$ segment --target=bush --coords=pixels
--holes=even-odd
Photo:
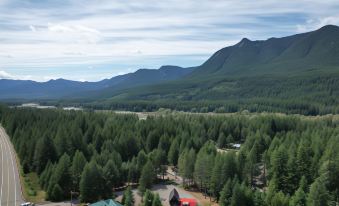
[[[29,188],[28,193],[29,196],[36,196],[37,194],[37,193],[33,188]]]

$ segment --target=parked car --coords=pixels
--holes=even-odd
[[[27,203],[23,203],[19,206],[35,206],[35,204],[30,202],[25,202]]]

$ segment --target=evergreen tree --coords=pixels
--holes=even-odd
[[[273,196],[271,203],[271,206],[288,206],[289,204],[288,197],[286,197],[281,191],[277,193]]]
[[[56,154],[54,144],[52,140],[47,136],[44,137],[39,139],[36,145],[34,156],[34,163],[36,171],[39,174],[44,170],[48,162],[49,161],[54,162],[56,159]]]
[[[200,150],[197,156],[194,169],[194,178],[195,180],[198,184],[200,188],[204,190],[205,195],[207,195],[209,187],[210,180],[212,176],[212,172],[214,164],[215,150],[215,146],[208,143],[207,142]]]
[[[66,154],[64,154],[60,159],[57,164],[55,170],[52,174],[49,184],[49,188],[51,188],[48,192],[47,190],[48,196],[53,196],[55,199],[55,195],[51,195],[50,192],[53,192],[55,184],[56,185],[57,184],[61,187],[63,192],[61,197],[57,199],[62,199],[69,196],[70,194],[71,189],[72,181],[70,170],[71,163],[70,161],[70,157]]]
[[[63,155],[63,154],[67,152],[70,147],[70,146],[67,141],[67,132],[65,127],[61,127],[61,125],[58,129],[56,136],[54,140],[54,144],[55,144],[56,151],[59,157]]]
[[[118,169],[112,160],[109,160],[105,166],[104,165],[103,172],[103,177],[105,181],[105,186],[106,196],[110,196],[115,185],[116,187],[119,181],[119,171]]]
[[[291,198],[289,204],[289,206],[306,206],[307,194],[306,196],[307,190],[307,181],[305,177],[304,175],[300,181],[298,190],[295,193]]]
[[[152,202],[152,206],[162,206],[162,205],[159,194],[155,194]]]
[[[256,206],[265,206],[267,205],[265,201],[265,193],[262,192],[258,190],[255,190],[253,198],[253,205]]]
[[[72,175],[73,183],[74,188],[78,189],[79,188],[80,178],[81,180],[81,175],[85,166],[87,163],[86,159],[82,152],[78,150],[77,150],[73,158],[71,170]]]
[[[179,172],[183,179],[183,183],[185,187],[186,184],[186,181],[187,179],[189,184],[193,179],[194,170],[194,166],[196,159],[196,155],[194,149],[190,149],[192,150],[185,150],[179,157],[178,165],[179,169]]]
[[[271,173],[275,174],[274,175],[273,178],[276,185],[276,187],[278,191],[281,190],[285,192],[287,192],[288,188],[288,169],[286,166],[288,161],[288,157],[286,151],[285,153],[286,149],[285,147],[279,147],[272,155],[272,169]]]
[[[309,182],[310,181],[312,176],[311,171],[311,163],[312,155],[310,152],[311,150],[307,145],[306,141],[302,141],[299,145],[299,147],[297,152],[297,156],[296,165],[298,178],[300,178],[303,176],[305,176],[307,181]]]
[[[143,204],[141,205],[146,206],[152,206],[154,197],[153,193],[149,190],[147,190],[149,189],[145,190],[143,197]]]
[[[100,169],[94,161],[89,162],[91,163],[86,164],[86,165],[82,174],[80,184],[80,192],[81,196],[80,197],[82,202],[94,202],[98,200],[104,193],[105,195],[104,186],[104,181],[101,170]]]
[[[127,187],[127,188],[124,193],[123,196],[122,201],[122,205],[127,206],[133,206],[134,204],[134,199],[133,194],[131,188],[132,187]]]
[[[220,134],[217,141],[217,146],[220,148],[225,148],[225,147],[227,144],[227,137],[222,133],[220,133]]]
[[[250,196],[251,194],[247,190],[245,185],[244,184],[240,185],[241,184],[236,183],[233,189],[231,200],[231,206],[246,206],[253,205],[253,201],[251,197]]]
[[[176,166],[178,162],[179,156],[179,145],[177,139],[174,139],[174,140],[171,145],[168,153],[168,162],[174,166]]]
[[[319,178],[311,185],[309,194],[307,200],[307,206],[328,206],[333,205],[331,201],[332,201],[332,198],[330,194],[326,188],[324,180],[323,180]]]
[[[219,198],[219,194],[222,189],[224,183],[223,178],[223,177],[225,174],[223,172],[223,160],[224,160],[221,155],[217,155],[215,161],[214,167],[213,169],[211,178],[210,183],[210,190],[213,196],[218,200]]]
[[[53,201],[59,201],[63,200],[63,191],[59,185],[57,184],[55,185],[54,185],[52,190],[50,195],[49,193],[48,195],[48,199],[49,199]]]
[[[146,190],[151,188],[155,178],[154,168],[151,161],[148,161],[145,166],[144,166],[142,170],[140,179],[139,180],[139,186],[138,188],[142,195]]]
[[[221,192],[220,193],[220,197],[219,202],[220,206],[229,206],[231,204],[232,190],[232,183],[231,179],[228,179],[227,183],[224,186]]]
[[[142,170],[142,169],[147,162],[148,160],[148,158],[144,151],[145,150],[141,150],[138,154],[136,161],[137,161],[136,169],[141,172]],[[140,177],[140,172],[139,175]]]
[[[301,189],[299,188],[291,198],[290,203],[289,201],[289,206],[306,206],[306,196],[305,192]]]

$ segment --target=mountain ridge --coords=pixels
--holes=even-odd
[[[285,37],[254,41],[244,38],[237,44],[223,48],[217,51],[200,66],[188,68],[183,68],[175,66],[165,66],[155,70],[141,69],[136,72],[103,80],[94,84],[90,83],[69,82],[65,79],[58,82],[66,81],[69,87],[55,87],[62,91],[67,90],[67,94],[58,94],[56,90],[48,90],[40,85],[46,95],[38,98],[62,99],[70,103],[73,98],[75,102],[81,102],[83,98],[89,101],[87,105],[95,107],[100,104],[102,108],[112,108],[125,106],[129,108],[143,108],[147,110],[162,107],[177,109],[187,109],[191,107],[206,107],[209,112],[220,107],[229,108],[224,111],[232,112],[241,110],[260,111],[291,111],[304,114],[333,113],[339,112],[339,26],[323,26],[317,30]],[[25,98],[31,98],[38,93],[25,93]],[[26,83],[36,89],[37,87],[33,82]],[[2,92],[0,80],[0,98],[4,96]],[[47,84],[52,85],[59,81],[52,81]],[[47,96],[51,94],[55,95],[53,97]],[[206,106],[203,102],[209,102]]]
[[[86,93],[94,94],[97,90],[103,90],[110,87],[113,90],[129,88],[135,86],[146,85],[156,83],[163,81],[168,81],[183,77],[192,71],[194,68],[184,68],[176,66],[165,65],[157,69],[140,69],[135,72],[116,76],[109,79],[105,79],[95,82],[83,82],[71,80],[67,80],[62,78],[52,79],[45,82],[38,82],[30,80],[22,80],[0,79],[0,99],[49,99],[66,98],[88,96]]]

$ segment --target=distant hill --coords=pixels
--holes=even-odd
[[[54,99],[76,97],[82,97],[95,94],[99,90],[103,92],[106,90],[113,91],[144,85],[147,85],[179,79],[192,72],[194,68],[184,68],[166,65],[158,69],[140,69],[133,73],[122,75],[96,82],[81,82],[62,79],[52,80],[45,82],[38,82],[26,80],[10,80],[4,79],[0,80],[0,99]]]

